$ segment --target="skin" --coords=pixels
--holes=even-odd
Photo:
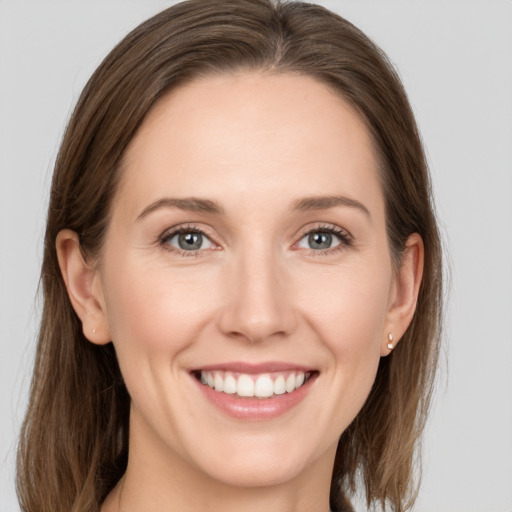
[[[63,230],[57,240],[59,259],[72,304],[83,322],[84,333],[92,343],[103,344],[113,341],[132,401],[128,470],[102,507],[102,512],[143,510],[152,511],[327,511],[331,474],[338,438],[361,408],[371,388],[380,358],[388,354],[388,332],[398,341],[412,319],[422,273],[423,247],[419,235],[410,236],[400,269],[394,269],[386,235],[384,199],[378,176],[378,167],[364,122],[341,97],[313,78],[297,75],[244,72],[200,79],[172,91],[153,107],[125,154],[122,182],[115,196],[106,241],[97,262],[83,261],[75,232]],[[256,362],[282,361],[314,367],[319,373],[302,402],[279,417],[263,421],[244,421],[227,416],[203,397],[189,369],[230,361]],[[162,205],[139,218],[142,212],[161,198],[192,198],[213,200],[223,208],[223,215]],[[185,253],[174,238],[161,236],[177,225],[205,232],[202,249]],[[297,200],[314,196],[341,196],[362,205],[346,204],[303,210],[294,209]],[[341,230],[342,236],[333,235],[330,249],[312,247],[307,232],[325,232],[330,229]]]

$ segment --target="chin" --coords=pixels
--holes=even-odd
[[[292,460],[288,456],[283,456],[278,459],[274,456],[264,455],[254,456],[237,457],[236,460],[227,458],[221,463],[215,465],[214,471],[208,471],[209,477],[221,482],[226,485],[237,487],[267,487],[281,485],[294,480],[305,470],[306,464]]]
[[[210,450],[202,450],[195,453],[194,462],[197,467],[210,478],[229,486],[240,487],[265,487],[281,485],[295,480],[312,471],[316,471],[316,462],[329,458],[333,462],[337,444],[337,437],[333,435],[334,442],[325,447],[325,438],[315,440],[311,433],[303,431],[302,435],[296,432],[287,432],[282,435],[274,435],[270,432],[241,436],[237,440],[234,435],[232,440],[222,439],[217,439],[217,443],[208,443]],[[333,467],[330,462],[327,466]]]

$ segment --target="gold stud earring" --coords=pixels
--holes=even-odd
[[[94,327],[92,330],[93,335],[94,334],[96,333],[96,329]]]
[[[388,339],[389,341],[387,345],[387,346],[389,350],[393,350],[394,346],[393,341],[393,337],[392,333],[389,333],[388,335]]]

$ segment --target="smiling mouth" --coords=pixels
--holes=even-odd
[[[275,372],[256,374],[241,373],[237,372],[216,370],[211,371],[201,370],[192,372],[197,380],[217,392],[226,394],[241,398],[247,398],[266,399],[291,393],[300,388],[318,372],[314,371],[297,371]]]

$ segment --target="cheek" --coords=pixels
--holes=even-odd
[[[310,285],[296,291],[300,295],[301,307],[304,316],[312,323],[333,352],[341,356],[354,352],[367,350],[373,347],[379,350],[383,330],[388,309],[388,302],[390,286],[390,272],[381,271],[382,265],[376,267],[372,272],[372,267],[367,265],[359,270],[353,267],[336,269]]]
[[[109,325],[113,341],[120,358],[123,352],[130,352],[126,356],[132,358],[139,357],[147,358],[165,356],[168,360],[192,343],[208,317],[214,302],[205,290],[207,286],[204,277],[199,276],[195,279],[186,278],[178,271],[146,262],[142,265],[135,262],[126,261],[117,263],[115,272],[111,272],[106,299]]]
[[[318,286],[309,286],[301,296],[303,314],[318,337],[327,353],[331,371],[326,373],[331,380],[329,384],[338,402],[342,407],[334,411],[335,418],[331,418],[332,424],[339,425],[345,428],[361,408],[369,393],[374,381],[381,355],[385,324],[387,317],[391,272],[380,271],[384,267],[382,263],[373,270],[371,266],[365,266],[364,271],[358,272],[356,268],[339,269],[325,280],[326,284],[321,292]]]
[[[114,271],[109,274],[110,279],[106,299],[109,325],[122,375],[133,402],[149,423],[162,420],[164,430],[176,420],[165,420],[165,415],[158,415],[152,420],[151,410],[157,411],[174,395],[175,383],[184,378],[180,369],[180,357],[198,338],[210,314],[211,306],[214,302],[205,291],[205,277],[185,280],[180,273],[148,262],[133,264],[118,261]],[[178,402],[178,396],[173,401]]]

